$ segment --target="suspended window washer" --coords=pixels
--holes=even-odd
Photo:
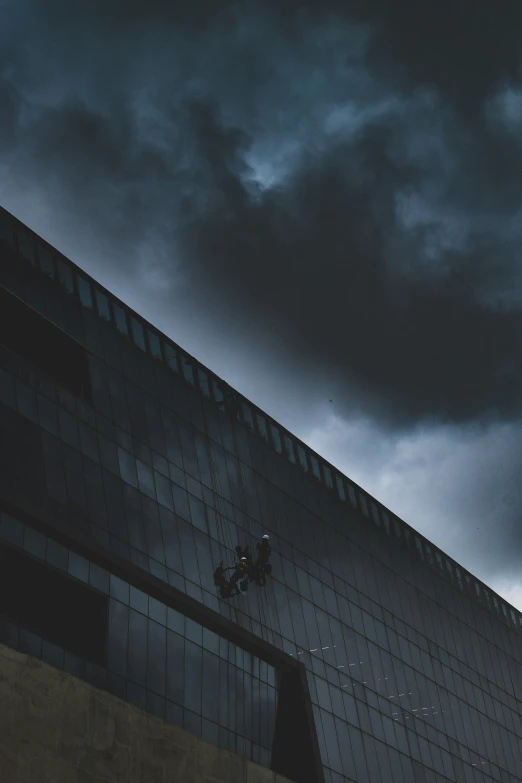
[[[239,594],[239,591],[236,585],[232,583],[232,580],[228,580],[226,576],[227,571],[233,570],[233,568],[223,568],[223,562],[214,570],[214,584],[218,587],[220,596],[221,598],[226,599],[233,597]]]
[[[248,579],[251,569],[251,564],[244,555],[237,561],[234,572],[230,580],[231,585],[235,587],[239,584],[239,589],[244,593],[248,588]]]

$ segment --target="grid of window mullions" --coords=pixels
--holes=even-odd
[[[89,279],[87,275],[81,274],[71,262],[34,234],[4,210],[0,208],[0,237],[16,248],[22,257],[27,257],[27,250],[23,256],[22,242],[17,238],[23,236],[26,248],[30,237],[34,244],[35,256],[43,273],[52,278],[56,277],[56,268],[69,269],[74,283],[72,293],[79,298],[82,305],[90,309],[101,294],[110,301],[114,319],[115,309],[124,314],[126,321],[125,333],[130,334],[138,348],[145,350],[152,356],[151,341],[145,334],[157,335],[162,349],[153,357],[163,359],[168,354],[177,357],[176,362],[185,380],[193,386],[197,381],[199,367],[203,381],[199,385],[200,391],[207,396],[211,396],[220,407],[223,399],[223,391],[226,386],[195,360],[185,354],[173,343],[160,335],[142,319],[116,300],[114,296]],[[286,440],[296,443],[298,449],[304,449],[312,469],[309,473],[331,491],[335,491],[332,482],[327,477],[333,471],[337,479],[337,493],[341,500],[353,494],[353,485],[345,478],[340,476],[320,458],[260,411],[254,411],[255,432],[276,451],[292,462],[289,449],[280,445]],[[488,589],[473,579],[476,600],[518,631],[522,633],[522,614],[494,598],[490,603]],[[372,518],[379,527],[380,517],[390,513],[358,487],[360,509],[365,517]],[[436,560],[443,557],[447,568],[440,566],[445,578],[453,582],[453,572],[459,568],[458,564],[446,556],[436,553]],[[414,550],[419,556],[423,557],[423,545],[429,547],[429,542],[417,534]],[[394,521],[399,525],[406,540],[412,535],[413,531],[395,516]],[[376,507],[371,516],[367,506],[371,502]],[[466,585],[466,581],[457,580],[457,585],[461,590]],[[241,398],[243,410],[252,406]],[[250,420],[246,420],[243,413],[242,421],[251,429]],[[170,361],[169,366],[174,369],[174,362]],[[106,317],[97,309],[101,318]],[[209,386],[207,378],[212,379]],[[341,492],[339,484],[344,485]],[[93,301],[92,293],[93,289],[95,293]],[[391,528],[385,527],[387,533]],[[261,421],[264,425],[259,429]]]

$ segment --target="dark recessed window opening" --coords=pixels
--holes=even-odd
[[[82,346],[51,322],[6,289],[0,285],[0,343],[32,364],[48,376],[77,396],[91,402],[91,392],[87,353]]]
[[[102,666],[106,666],[107,597],[24,553],[0,542],[0,615],[12,622],[81,657]]]

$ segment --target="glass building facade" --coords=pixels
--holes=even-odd
[[[291,777],[291,763],[281,760],[283,715],[292,715],[281,674],[284,661],[305,673],[304,699],[309,700],[312,743],[320,758],[319,771],[310,772],[309,780],[410,783],[522,782],[522,615],[397,517],[6,212],[0,210],[0,540],[2,555],[1,641],[84,678],[208,740]],[[81,648],[81,627],[73,640],[31,608],[36,598],[24,584],[24,573],[45,581],[49,572],[49,595],[65,595],[61,579],[85,596],[85,617],[100,617],[99,648]],[[264,532],[270,535],[272,572],[265,587],[251,586],[247,592],[225,602],[218,597],[212,574],[218,563],[233,564],[236,544],[252,547]],[[60,535],[42,527],[41,515],[54,523]],[[174,607],[173,596],[186,596],[186,608]],[[64,602],[63,617],[74,610]]]

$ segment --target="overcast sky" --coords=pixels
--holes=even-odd
[[[458,561],[522,611],[522,254],[522,8],[519,1],[453,0],[449,15],[437,0],[408,9],[381,0],[260,3],[195,0],[176,9],[172,0],[0,0],[0,203]]]

